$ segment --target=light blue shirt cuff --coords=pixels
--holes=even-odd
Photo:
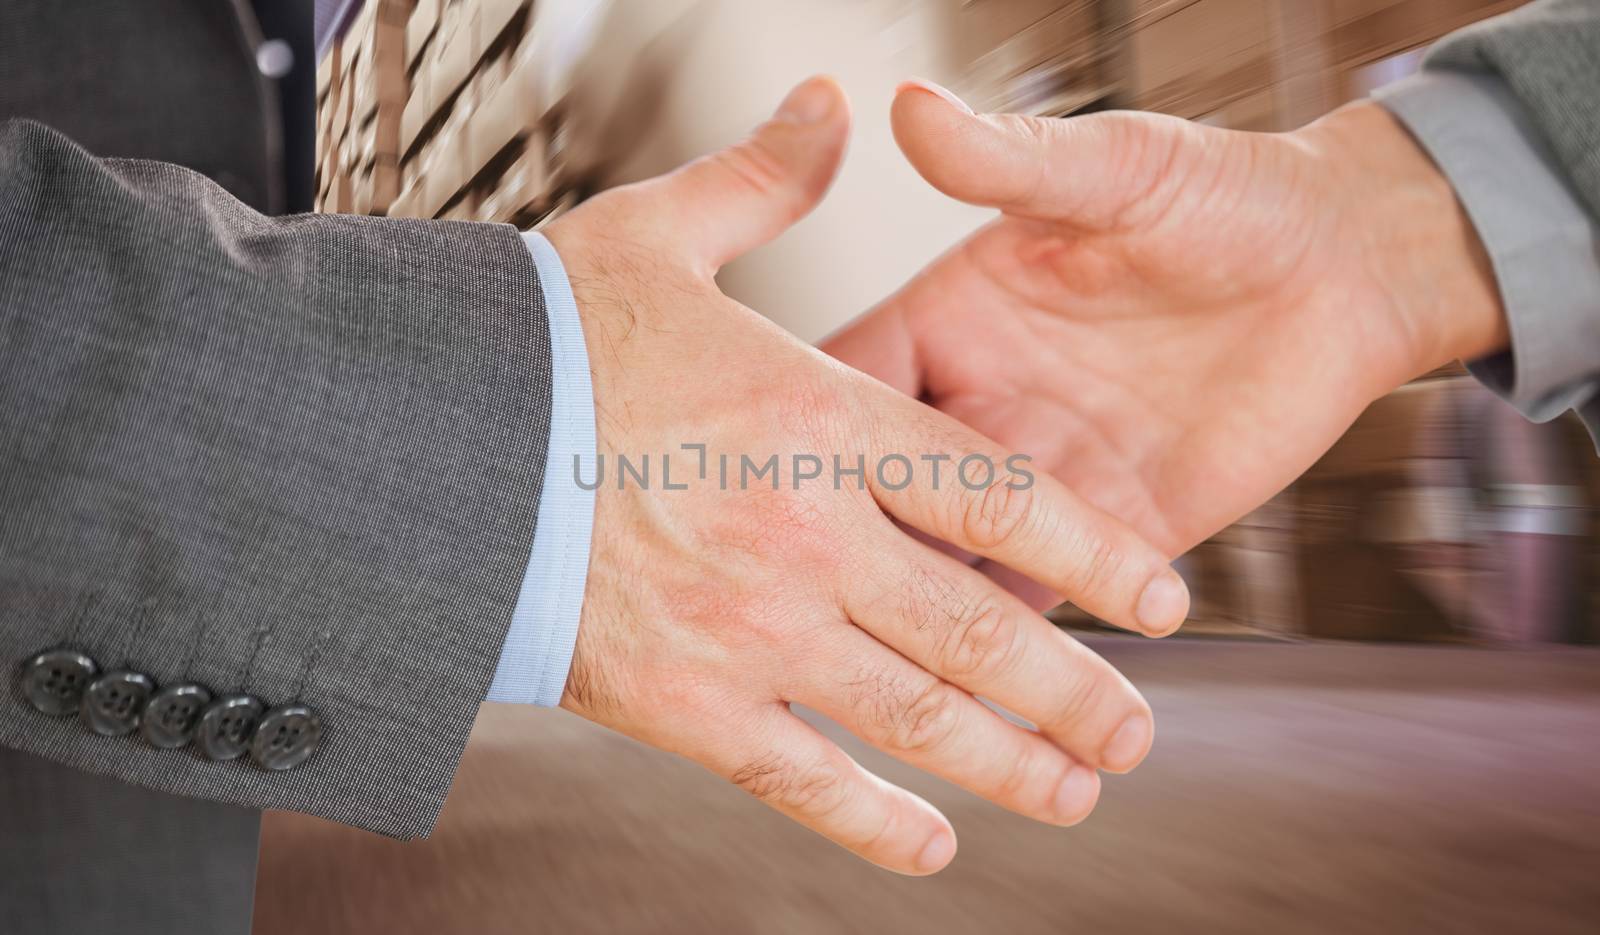
[[[1600,223],[1588,213],[1535,126],[1502,79],[1492,74],[1430,67],[1373,95],[1401,120],[1449,180],[1478,233],[1494,269],[1509,328],[1510,350],[1468,364],[1474,375],[1531,419],[1542,422],[1575,407],[1600,443]]]
[[[542,234],[530,232],[522,235],[537,267],[548,316],[552,362],[552,401],[549,443],[531,554],[496,672],[487,695],[487,701],[556,706],[562,698],[578,630],[587,573],[596,495],[573,481],[573,466],[579,457],[594,457],[596,450],[594,402],[584,334],[566,273],[554,246]]]

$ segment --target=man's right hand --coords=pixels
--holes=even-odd
[[[546,230],[566,265],[583,321],[594,378],[599,446],[605,461],[580,632],[563,705],[588,718],[701,763],[793,818],[881,866],[907,873],[933,873],[952,859],[956,841],[947,821],[926,802],[873,776],[789,710],[790,702],[810,706],[883,750],[1023,814],[1064,826],[1084,818],[1099,795],[1098,769],[1126,771],[1143,759],[1153,735],[1149,706],[1116,670],[973,569],[917,541],[894,520],[1045,582],[1104,620],[1152,634],[1171,632],[1187,612],[1187,591],[1161,555],[1120,522],[1091,507],[1043,472],[1029,486],[1006,470],[1008,452],[949,418],[827,358],[718,292],[713,276],[722,264],[777,235],[816,204],[832,179],[848,133],[848,106],[833,82],[815,78],[793,91],[775,118],[744,142],[659,179],[604,193]],[[985,455],[997,473],[971,490],[954,475],[966,455]],[[652,462],[650,482],[618,482],[617,455]],[[1038,724],[1037,732],[1018,727],[975,700],[979,694]],[[777,455],[780,479],[744,477],[742,456],[759,466]],[[794,481],[796,454],[819,457],[821,476]],[[852,469],[861,455],[866,471],[835,482],[833,456]],[[925,456],[947,455],[936,489]],[[663,452],[672,462],[672,490],[660,475]],[[720,455],[729,457],[728,482],[721,481]],[[968,479],[984,480],[976,460]]]
[[[1006,445],[1030,451],[1041,467],[1086,500],[1123,520],[1166,554],[1177,556],[1280,491],[1331,446],[1371,401],[1420,373],[1454,358],[1472,359],[1505,346],[1506,327],[1488,258],[1448,181],[1401,125],[1378,103],[1359,102],[1288,134],[1237,132],[1149,113],[1107,112],[1060,119],[976,114],[932,85],[907,84],[893,103],[895,136],[915,167],[937,188],[964,201],[1001,208],[1001,215],[930,265],[894,295],[822,345],[829,352]],[[1051,607],[1063,596],[1054,588],[987,561],[977,566],[1036,607]]]

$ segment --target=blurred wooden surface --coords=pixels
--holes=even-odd
[[[437,835],[427,842],[398,843],[304,817],[274,813],[265,823],[256,922],[258,935],[577,933],[1056,933],[1060,932],[1409,933],[1593,933],[1600,902],[1600,650],[1579,648],[1510,652],[1466,648],[1177,640],[1154,643],[1110,636],[1089,641],[1144,689],[1157,711],[1158,737],[1152,757],[1133,775],[1107,778],[1100,810],[1078,829],[1055,829],[1023,820],[843,738],[868,767],[923,794],[951,816],[962,844],[954,866],[934,878],[915,881],[872,868],[767,810],[699,768],[555,711],[487,706]]]

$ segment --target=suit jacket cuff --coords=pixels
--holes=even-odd
[[[1600,230],[1559,168],[1544,140],[1502,80],[1492,74],[1432,68],[1378,92],[1374,97],[1402,121],[1450,181],[1485,246],[1495,272],[1511,335],[1511,348],[1468,365],[1475,376],[1532,420],[1547,421],[1569,408],[1578,408],[1593,434],[1600,422]]]

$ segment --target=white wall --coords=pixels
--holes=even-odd
[[[893,0],[705,0],[669,51],[664,73],[650,76],[661,96],[643,139],[623,149],[630,155],[606,176],[613,183],[651,176],[741,137],[770,113],[791,86],[813,73],[832,73],[851,96],[856,120],[846,165],[828,200],[814,213],[774,243],[728,266],[720,277],[726,292],[807,340],[816,340],[887,295],[921,266],[993,215],[990,211],[957,204],[932,190],[904,161],[892,139],[887,116],[894,87],[906,77],[918,76],[953,84],[960,75],[950,36],[960,9],[956,3]],[[623,42],[609,50],[603,37],[595,53],[598,64],[619,63],[631,55]],[[618,0],[625,10],[628,3],[655,4],[659,0]]]

